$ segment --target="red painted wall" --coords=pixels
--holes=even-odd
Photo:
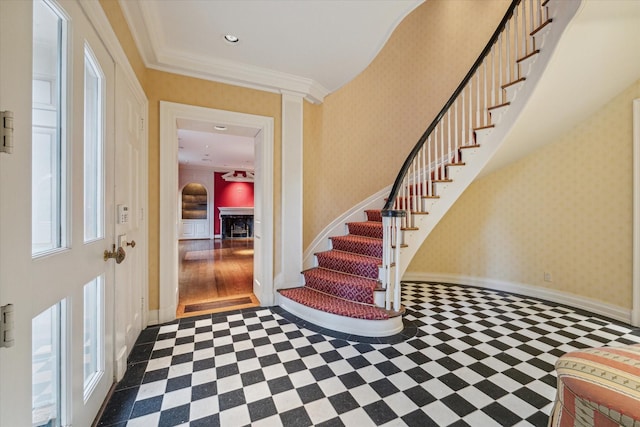
[[[233,182],[225,181],[222,177],[223,173],[214,172],[214,234],[219,235],[221,231],[221,227],[219,215],[220,214],[219,207],[254,207],[254,184],[250,182]]]

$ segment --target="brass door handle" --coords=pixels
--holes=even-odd
[[[119,264],[123,262],[126,256],[126,253],[124,249],[125,248],[119,247],[116,251],[115,247],[115,243],[112,247],[112,251],[105,250],[103,259],[106,261],[111,258],[115,259],[117,264]]]
[[[132,247],[130,248],[134,248],[136,245],[136,244],[135,240],[130,241],[132,242],[126,242],[126,245]]]

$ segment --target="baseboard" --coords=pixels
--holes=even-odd
[[[123,378],[127,368],[127,363],[128,351],[127,346],[123,346],[117,353],[115,364],[115,371],[116,381],[120,381]]]
[[[406,272],[402,279],[404,281],[433,282],[452,283],[508,292],[544,300],[550,301],[583,310],[619,321],[627,324],[631,324],[631,310],[623,307],[617,306],[592,299],[560,291],[548,289],[526,284],[498,280],[494,279],[441,273],[432,273]]]
[[[151,326],[160,324],[159,323],[159,311],[157,310],[149,310],[147,316],[147,326]]]

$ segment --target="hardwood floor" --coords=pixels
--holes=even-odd
[[[179,252],[179,300],[176,313],[177,317],[183,317],[228,310],[258,306],[259,304],[252,292],[253,286],[253,238],[240,238],[239,239],[191,240],[182,240],[178,242]]]

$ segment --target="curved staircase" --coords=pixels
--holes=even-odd
[[[581,1],[547,0],[513,0],[503,19],[485,48],[459,86],[409,154],[389,192],[382,193],[374,204],[369,197],[363,204],[366,221],[353,221],[353,211],[345,215],[347,235],[336,235],[337,227],[330,227],[312,250],[315,256],[315,265],[303,272],[304,286],[279,290],[279,304],[286,310],[303,319],[328,329],[361,336],[380,337],[395,334],[402,331],[401,278],[414,255],[432,230],[496,152],[515,123],[541,77],[564,30],[579,8]],[[381,209],[370,209],[373,204]]]
[[[382,261],[383,230],[381,210],[366,210],[366,222],[347,222],[348,235],[330,237],[332,249],[315,253],[317,266],[303,271],[305,286],[278,290],[281,296],[280,305],[288,311],[304,319],[323,326],[328,329],[357,335],[372,336],[386,336],[395,334],[403,330],[402,310],[395,311],[382,308],[385,289],[381,287],[380,277],[380,268]],[[368,326],[363,331],[363,324]]]

